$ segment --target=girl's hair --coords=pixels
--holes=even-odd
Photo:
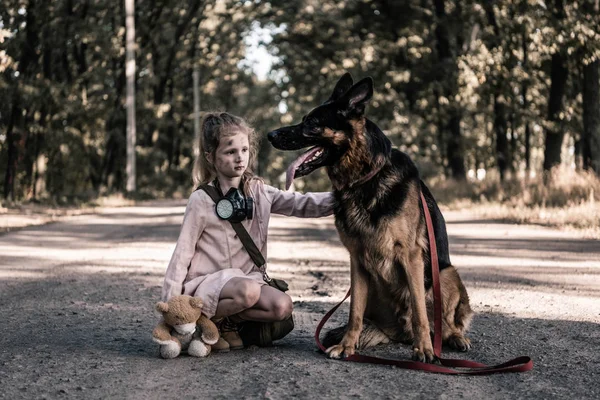
[[[233,115],[226,112],[210,112],[205,114],[201,123],[201,130],[198,145],[199,151],[194,163],[192,175],[195,187],[202,184],[207,184],[216,178],[216,170],[213,164],[209,161],[208,157],[214,157],[214,153],[218,146],[221,138],[231,136],[240,133],[245,133],[248,135],[249,147],[249,158],[248,165],[242,177],[242,183],[245,191],[247,182],[255,176],[251,168],[255,163],[257,152],[257,140],[255,132],[242,118]]]

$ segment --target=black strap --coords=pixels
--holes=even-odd
[[[229,221],[237,235],[240,239],[244,247],[257,267],[262,268],[266,263],[265,259],[260,251],[241,222],[233,222]],[[216,188],[207,184],[203,184],[197,188],[205,191],[216,204],[222,197],[222,196]]]

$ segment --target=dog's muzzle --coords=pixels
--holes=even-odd
[[[317,144],[317,141],[313,138],[308,138],[302,135],[302,129],[300,124],[293,126],[282,128],[269,132],[267,135],[269,142],[276,148],[280,150],[298,150]]]

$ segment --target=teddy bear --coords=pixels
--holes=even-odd
[[[209,355],[211,350],[211,345],[216,343],[219,338],[219,331],[215,324],[201,312],[203,301],[199,298],[186,295],[173,296],[168,302],[158,302],[155,309],[162,314],[162,319],[154,329],[152,334],[154,342],[160,344],[160,354],[162,358],[169,359],[174,358],[187,349],[188,355],[196,357],[205,357]]]

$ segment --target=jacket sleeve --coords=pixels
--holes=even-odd
[[[206,213],[207,205],[201,195],[201,191],[196,191],[190,197],[185,212],[178,240],[174,251],[166,271],[162,292],[162,300],[167,301],[173,296],[182,294],[184,280],[187,275],[188,269],[195,252],[196,245],[206,225]]]
[[[333,214],[334,197],[332,193],[328,192],[311,192],[304,194],[296,192],[291,192],[283,191],[265,184],[265,191],[268,199],[271,203],[271,213],[300,217],[323,217]]]

